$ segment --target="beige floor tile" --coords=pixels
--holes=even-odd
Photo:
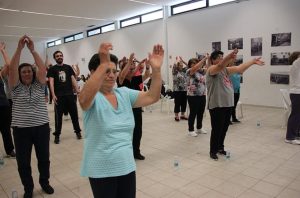
[[[284,187],[277,185],[262,181],[260,182],[259,182],[254,186],[251,188],[254,190],[265,194],[268,195],[275,197],[284,189]]]
[[[277,196],[291,198],[300,196],[300,147],[284,143],[286,129],[281,129],[282,117],[282,109],[250,106],[244,105],[244,117],[241,124],[230,125],[225,142],[225,148],[231,152],[231,158],[227,161],[222,155],[217,162],[210,159],[209,154],[210,128],[209,112],[204,118],[203,123],[204,128],[208,129],[208,134],[192,138],[187,135],[187,121],[174,122],[174,114],[160,111],[160,104],[154,104],[152,113],[147,111],[143,113],[143,136],[141,144],[141,150],[147,159],[143,161],[137,161],[137,198],[173,197],[212,198],[268,198]],[[80,176],[80,167],[82,156],[83,140],[77,140],[74,134],[71,120],[63,121],[63,129],[61,137],[61,143],[57,145],[53,143],[53,134],[50,138],[51,174],[50,182],[55,190],[54,195],[46,195],[40,188],[38,182],[38,171],[34,148],[32,154],[32,171],[35,184],[35,197],[68,198],[89,198],[93,196],[88,180]],[[23,188],[18,174],[16,160],[5,158],[5,165],[0,171],[0,198],[9,196],[13,188],[18,191],[19,197],[23,195]],[[49,105],[50,126],[54,130],[54,121],[53,106]],[[179,168],[174,168],[174,162],[175,157],[179,162]],[[257,129],[256,124],[258,118],[261,122],[261,127]],[[0,152],[3,153],[3,144],[0,140]],[[79,107],[80,122],[82,127],[81,111]]]
[[[237,197],[239,198],[271,198],[274,196],[271,196],[255,191],[251,189],[249,190],[248,190],[240,195],[240,196]]]

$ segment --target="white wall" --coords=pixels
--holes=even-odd
[[[289,0],[285,1],[279,0],[252,0],[239,3],[234,3],[220,6],[215,8],[205,9],[201,11],[192,12],[169,18],[168,23],[169,54],[173,56],[180,55],[186,60],[192,56],[195,56],[195,52],[212,52],[211,42],[221,41],[222,51],[228,53],[227,40],[233,38],[238,38],[243,37],[244,49],[239,51],[243,56],[246,61],[251,59],[251,38],[259,37],[263,37],[263,54],[262,56],[266,63],[264,67],[255,66],[249,69],[244,75],[244,82],[241,86],[241,101],[248,104],[271,106],[281,107],[282,105],[279,89],[289,87],[286,85],[280,85],[270,84],[270,72],[279,71],[289,71],[290,66],[270,66],[270,52],[288,52],[296,50],[300,50],[300,28],[299,24],[300,14],[299,10],[300,4],[300,0]],[[292,32],[292,45],[284,47],[271,47],[271,33],[284,33],[286,32]]]
[[[140,60],[147,57],[149,52],[151,51],[154,44],[163,42],[163,33],[162,35],[163,28],[161,20],[139,25],[125,28],[121,30],[106,33],[99,36],[95,36],[84,39],[80,41],[77,41],[54,47],[46,49],[52,63],[54,64],[55,62],[52,57],[53,52],[57,50],[61,50],[64,54],[64,62],[67,64],[72,64],[79,63],[80,68],[83,74],[88,74],[88,63],[90,59],[93,54],[97,53],[99,46],[101,42],[112,42],[114,50],[111,53],[116,54],[120,60],[124,56],[128,57],[130,53],[134,52],[137,59]],[[86,59],[83,63],[82,58]]]
[[[164,25],[164,20],[160,20],[130,27],[77,41],[46,49],[52,63],[53,63],[52,54],[57,48],[64,53],[65,63],[70,64],[79,63],[82,73],[87,75],[88,71],[87,66],[90,58],[97,50],[100,42],[109,41],[113,43],[114,47],[113,53],[119,57],[128,56],[131,52],[135,52],[138,59],[144,58],[151,49],[153,45],[157,43],[168,44],[166,48],[167,56],[172,55],[172,59],[164,62],[163,79],[172,83],[171,74],[168,75],[168,68],[173,63],[176,56],[180,55],[186,60],[195,56],[195,52],[212,52],[211,42],[222,41],[222,50],[227,54],[227,39],[243,37],[244,49],[238,53],[243,55],[244,61],[251,59],[250,52],[250,38],[263,37],[263,58],[266,62],[266,66],[262,67],[255,66],[249,69],[244,75],[244,82],[241,88],[241,102],[248,104],[282,107],[282,104],[279,89],[289,87],[285,85],[280,85],[270,84],[270,72],[279,71],[288,71],[291,66],[270,66],[270,52],[288,52],[296,50],[300,50],[300,28],[299,24],[300,14],[298,10],[300,7],[300,0],[251,0],[238,3],[233,3],[220,6],[187,13],[172,17],[167,18]],[[284,47],[271,47],[271,33],[284,33],[286,32],[292,32],[292,45]],[[164,30],[165,24],[167,27],[167,31]],[[86,61],[81,61],[83,57]]]
[[[20,60],[20,63],[26,62],[29,63],[34,63],[34,60],[32,56],[26,46],[25,46],[22,52]],[[15,52],[16,48],[17,48],[18,42],[10,41],[2,41],[5,42],[6,48],[6,50],[10,58],[12,57]],[[45,47],[45,43],[43,42],[39,42],[35,43],[35,50],[39,52],[41,57],[44,59],[45,55],[45,51],[46,51]],[[4,61],[1,55],[0,58],[0,66],[2,66],[4,65]]]

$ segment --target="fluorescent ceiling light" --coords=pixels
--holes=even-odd
[[[128,0],[131,2],[139,3],[144,4],[155,6],[157,4],[154,4],[142,1],[132,0]]]
[[[32,29],[47,30],[57,30],[68,31],[73,32],[77,30],[69,29],[63,29],[49,28],[37,27],[33,27],[19,26],[5,25],[3,27],[15,28],[28,29]]]
[[[4,35],[0,34],[0,37],[19,37],[19,38],[25,35]],[[46,39],[58,38],[56,37],[49,37],[35,36],[29,35],[29,37],[34,38],[48,38]]]
[[[213,6],[226,3],[235,1],[237,0],[210,0],[209,2],[209,6]]]
[[[22,10],[17,10],[2,8],[0,8],[0,10],[7,11],[16,12],[20,12],[30,14],[42,15],[51,16],[61,17],[70,18],[84,19],[91,20],[99,20],[97,21],[101,20],[99,21],[107,20],[105,19],[101,19],[95,18],[85,17],[75,16],[65,15],[61,15],[46,13],[35,12]]]

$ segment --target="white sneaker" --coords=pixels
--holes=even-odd
[[[288,143],[296,145],[300,145],[300,140],[295,139],[293,140],[289,140],[285,139],[285,142]]]
[[[202,128],[201,129],[197,129],[197,133],[200,134],[207,134],[207,131]]]
[[[189,130],[188,135],[193,137],[197,137],[198,135],[196,132],[192,131],[190,132]]]

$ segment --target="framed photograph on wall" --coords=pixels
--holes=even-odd
[[[196,57],[198,60],[202,60],[206,55],[205,53],[200,53],[196,52]]]
[[[291,46],[291,33],[278,33],[276,34],[272,34],[271,46],[273,47],[280,46]]]
[[[262,56],[262,37],[258,37],[256,38],[251,38],[251,56]]]
[[[277,52],[275,53],[271,53],[271,58],[270,63],[272,66],[283,65],[289,65],[289,61],[288,61],[290,54],[290,52]]]
[[[237,38],[233,39],[228,39],[228,50],[232,50],[236,48],[239,49],[243,49],[243,38]]]
[[[288,85],[289,83],[289,76],[288,72],[278,72],[274,73],[270,73],[270,84],[284,84]]]
[[[214,51],[219,50],[220,52],[221,48],[221,42],[212,42],[212,51]]]

